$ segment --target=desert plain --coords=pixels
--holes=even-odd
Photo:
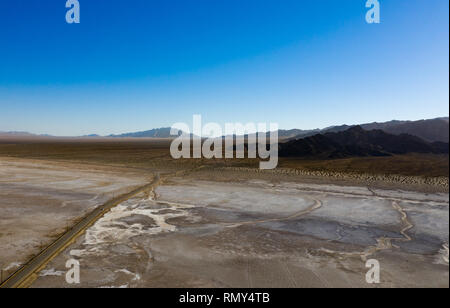
[[[264,172],[257,170],[258,161],[251,160],[172,160],[168,150],[169,140],[101,139],[3,138],[0,142],[0,263],[3,280],[11,275],[92,211],[111,199],[146,185],[157,177],[161,179],[157,185],[122,202],[100,217],[71,243],[48,261],[27,286],[36,288],[57,287],[96,287],[101,288],[146,287],[449,287],[449,223],[448,156],[432,155],[417,155],[320,161],[281,159],[278,170]],[[81,266],[80,285],[69,285],[65,280],[66,262],[70,259],[78,260]],[[369,284],[366,280],[366,261],[376,259],[381,267],[380,284]]]

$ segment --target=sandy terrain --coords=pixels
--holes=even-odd
[[[449,287],[448,251],[449,231],[449,197],[447,193],[424,193],[351,186],[260,180],[231,181],[223,182],[184,177],[167,180],[151,194],[138,196],[119,205],[101,219],[70,247],[48,264],[32,287],[71,287],[65,283],[65,262],[72,257],[81,263],[81,287],[374,287],[365,281],[367,259],[377,259],[381,266],[381,287]]]
[[[13,272],[20,264],[29,260],[30,256],[40,251],[42,247],[51,243],[56,235],[64,231],[66,227],[72,225],[75,220],[83,216],[113,196],[127,191],[148,181],[146,176],[123,170],[82,164],[42,161],[13,158],[0,158],[0,266],[4,272],[4,276]]]

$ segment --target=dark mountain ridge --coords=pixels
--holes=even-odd
[[[415,136],[429,142],[440,142],[449,143],[449,118],[446,117],[432,119],[415,121],[400,121],[396,120],[380,123],[375,122],[358,125],[365,130],[380,130],[394,135],[407,134]],[[289,139],[291,140],[309,137],[319,133],[322,134],[334,132],[340,132],[345,131],[352,127],[359,126],[357,125],[350,126],[348,125],[341,125],[339,126],[333,126],[318,130],[305,131]]]
[[[360,156],[389,156],[395,154],[420,153],[449,154],[449,143],[437,142],[430,143],[418,137],[407,134],[393,135],[380,130],[365,130],[360,126],[355,126],[341,132],[320,134],[300,139],[290,141],[280,145],[279,155],[282,157],[304,157],[327,158],[340,158]]]

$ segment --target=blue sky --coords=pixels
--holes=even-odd
[[[202,114],[204,122],[278,122],[281,128],[312,128],[377,121],[431,118],[449,115],[449,2],[445,0],[381,0],[381,24],[366,24],[365,0],[157,0],[79,0],[81,7],[81,24],[65,23],[65,0],[1,0],[0,5],[0,131],[18,130],[59,135],[107,134],[144,130],[172,125],[176,122],[192,123],[192,114]]]

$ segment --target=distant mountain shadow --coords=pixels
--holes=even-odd
[[[365,130],[360,126],[354,126],[342,132],[319,134],[301,139],[290,141],[280,145],[279,153],[280,157],[311,157],[324,159],[354,157],[375,156],[389,156],[395,154],[420,153],[449,154],[449,143],[437,142],[430,143],[418,137],[406,134],[395,135],[387,133],[381,130]]]

